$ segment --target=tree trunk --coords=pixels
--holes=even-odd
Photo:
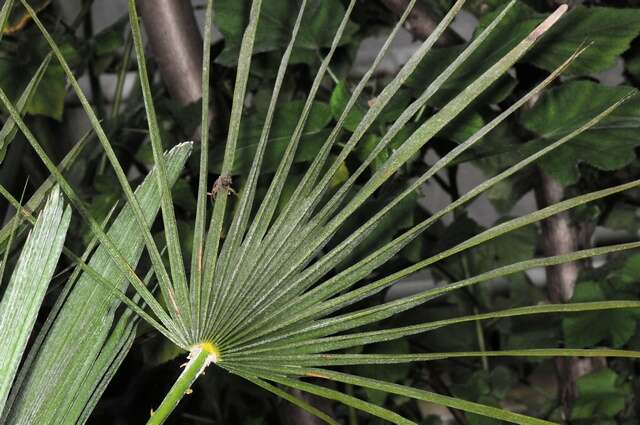
[[[190,0],[138,0],[139,9],[152,52],[159,66],[162,78],[171,96],[183,106],[198,101],[202,96],[202,40]]]
[[[564,254],[589,247],[593,230],[593,226],[577,226],[572,224],[569,212],[565,211],[548,218],[542,222],[542,246],[545,256],[551,256]],[[569,421],[573,404],[577,397],[576,381],[580,377],[601,367],[606,360],[602,358],[581,359],[573,357],[561,357],[554,359],[557,372],[559,398],[562,404],[564,419]],[[547,290],[550,301],[554,303],[567,303],[572,299],[581,264],[575,262],[546,267]],[[538,205],[541,208],[554,204],[563,200],[565,194],[563,186],[557,181],[540,170],[540,182],[535,191]]]

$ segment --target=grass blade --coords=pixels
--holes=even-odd
[[[256,152],[247,181],[240,195],[240,201],[227,238],[222,250],[220,260],[222,266],[219,272],[221,281],[231,281],[240,270],[240,266],[245,258],[246,249],[239,252],[241,243],[249,220],[257,187],[259,174],[266,149],[273,119],[275,114],[277,103],[291,54],[293,50],[306,6],[306,0],[303,0],[299,10],[289,43],[284,53],[280,63],[267,113]],[[231,289],[230,300],[234,299],[237,292],[242,290],[241,285],[234,285]],[[249,235],[246,246],[250,246],[253,235]],[[205,318],[208,306],[204,306],[205,310]],[[232,301],[228,301],[227,305],[232,305]],[[226,311],[220,313],[225,316]]]
[[[231,348],[224,347],[224,353],[244,351],[253,347],[270,344],[283,340],[294,341],[328,335],[385,319],[406,310],[413,308],[448,292],[533,268],[564,263],[620,251],[640,248],[639,242],[583,250],[561,255],[523,261],[505,266],[444,286],[421,292],[417,294],[376,306],[350,313],[321,320],[317,322],[305,323],[293,331],[277,333],[272,338],[264,338],[253,343]],[[345,305],[345,299],[351,301],[361,299],[374,293],[372,289],[378,289],[389,286],[398,279],[390,277],[399,275],[395,274],[353,291],[349,292],[328,302],[323,306],[317,308],[326,310],[328,306],[337,305]]]
[[[352,213],[359,207],[403,164],[407,161],[429,140],[497,79],[507,71],[535,42],[550,26],[558,20],[566,10],[566,7],[560,7],[514,48],[464,90],[418,129],[407,140],[371,178],[358,192],[352,200],[323,228],[321,232],[298,249],[296,257],[288,262],[286,274],[295,271],[304,261],[315,253],[337,230]],[[254,291],[259,294],[258,300],[253,303],[253,307],[245,314],[252,315],[260,313],[274,302],[268,300],[271,295],[279,286],[273,285],[264,291]],[[273,277],[267,274],[267,282],[273,281]]]
[[[389,410],[335,390],[289,378],[280,373],[270,373],[271,371],[263,369],[258,369],[252,370],[248,368],[249,373],[255,374],[261,378],[293,388],[328,399],[333,400],[362,411],[395,424],[404,425],[416,425],[416,424]],[[243,370],[230,369],[232,372],[242,374]]]
[[[281,253],[280,258],[290,259],[291,253],[299,251],[298,242],[306,239],[306,233],[302,232],[297,234],[298,239],[294,242],[289,241],[289,236],[293,233],[298,223],[305,217],[319,197],[319,188],[305,200],[299,198],[308,192],[308,188],[316,180],[324,162],[340,131],[345,120],[371,76],[385,55],[395,33],[392,33],[367,72],[360,81],[334,129],[292,196],[286,207],[277,220],[263,244],[266,248],[266,252],[262,256],[261,268],[257,268],[253,275],[253,281],[258,276],[268,276],[263,267],[268,264],[273,268],[277,267],[280,263],[274,261],[274,255]],[[415,69],[462,7],[464,0],[458,0],[433,32],[404,66],[399,73],[377,98],[375,104],[369,109],[364,117],[334,163],[334,167],[339,166],[356,144],[362,137],[387,104]],[[251,294],[264,294],[262,287],[273,279],[263,279],[256,281],[262,285],[254,284],[245,291]],[[326,172],[325,178],[318,188],[329,181],[331,176],[335,170]],[[399,24],[394,29],[398,28],[414,3],[410,3]],[[255,303],[255,296],[248,298],[247,304]],[[231,327],[238,323],[232,318],[228,322]],[[271,285],[269,292],[273,292],[274,287]],[[242,307],[236,311],[243,311]]]
[[[322,369],[313,369],[301,368],[301,371],[292,370],[299,375],[316,377],[382,391],[387,393],[399,395],[419,400],[425,401],[468,412],[521,425],[555,425],[551,422],[511,412],[494,407],[467,401],[458,398],[446,396],[397,384],[393,384],[373,379]]]
[[[594,357],[629,358],[633,359],[640,358],[640,351],[595,348],[591,349],[557,348],[550,349],[531,349],[488,351],[428,353],[410,354],[310,354],[264,356],[258,359],[244,361],[259,364],[267,363],[280,365],[295,364],[299,366],[314,367],[359,365],[402,364],[416,362],[423,362],[461,358],[490,357],[583,357],[587,358]]]

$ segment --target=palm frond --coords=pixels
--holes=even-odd
[[[46,421],[55,411],[57,416],[80,417],[90,397],[117,356],[121,355],[134,336],[130,313],[121,316],[114,328],[114,320],[119,300],[113,293],[118,290],[122,295],[127,283],[126,278],[103,245],[94,251],[90,245],[81,259],[65,251],[78,265],[76,272],[78,278],[69,280],[73,286],[60,308],[55,314],[41,344],[34,346],[33,360],[27,369],[19,387],[14,389],[16,396],[11,409],[8,413],[8,423],[34,423],[31,421]],[[144,240],[137,230],[133,210],[128,204],[117,216],[106,233],[112,240],[117,241],[117,248],[133,269],[142,254]],[[136,196],[145,213],[145,221],[150,224],[160,208],[160,195],[154,169],[136,191]],[[168,179],[172,185],[182,170],[191,150],[191,144],[181,144],[166,154]],[[135,299],[130,301],[135,305]]]
[[[107,137],[55,42],[25,0],[21,0],[42,32],[69,79],[116,174],[129,204],[106,233],[40,147],[16,108],[0,89],[0,99],[21,131],[90,228],[100,244],[88,264],[69,253],[82,272],[76,287],[99,282],[99,317],[109,317],[109,327],[119,300],[191,356],[184,370],[148,423],[163,423],[191,385],[212,363],[296,404],[328,423],[336,422],[273,383],[332,399],[396,424],[414,423],[394,412],[343,393],[304,380],[311,377],[388,392],[510,422],[525,424],[546,424],[550,422],[469,401],[328,369],[342,365],[400,363],[458,357],[521,356],[603,356],[637,358],[638,352],[608,349],[580,350],[563,348],[397,355],[353,355],[332,351],[405,337],[459,323],[527,315],[638,308],[638,301],[616,301],[523,307],[375,331],[363,329],[453,291],[533,268],[564,263],[640,247],[640,241],[513,263],[443,286],[366,308],[341,311],[388,288],[403,277],[507,233],[584,204],[640,186],[639,180],[577,196],[496,226],[392,274],[367,283],[366,279],[438,220],[601,122],[636,92],[630,91],[572,131],[485,181],[439,211],[331,277],[326,277],[363,241],[398,204],[484,137],[556,79],[586,48],[580,48],[543,81],[445,156],[350,234],[327,250],[330,243],[344,226],[387,181],[441,131],[503,76],[567,10],[563,5],[435,113],[426,119],[361,186],[356,186],[375,159],[481,45],[516,4],[511,0],[496,17],[426,89],[407,107],[356,171],[332,192],[331,180],[382,112],[406,82],[465,3],[458,0],[430,36],[375,99],[343,146],[337,144],[347,118],[415,3],[411,1],[368,71],[360,78],[335,125],[286,203],[279,207],[313,103],[320,90],[356,2],[349,1],[328,51],[322,58],[294,131],[263,199],[257,204],[257,186],[280,93],[303,18],[309,11],[301,0],[288,44],[282,56],[254,159],[230,218],[233,170],[255,44],[263,7],[263,0],[253,0],[240,49],[231,113],[221,172],[210,191],[215,206],[208,212],[210,131],[209,90],[213,1],[207,1],[203,73],[203,100],[196,217],[190,270],[185,269],[170,188],[188,155],[189,147],[181,144],[165,157],[153,103],[135,0],[129,0],[129,15],[155,164],[154,178],[135,195]],[[131,321],[128,315],[109,340],[106,329],[85,347],[74,347],[77,359],[86,368],[63,376],[58,369],[35,365],[24,382],[34,388],[48,388],[91,376],[91,385],[81,387],[84,392],[73,406],[73,414],[85,419],[131,342]],[[20,417],[44,417],[44,412],[60,411],[66,394],[42,402],[36,395],[19,395],[13,408]],[[157,301],[146,283],[133,271],[144,246],[147,250],[164,304]],[[161,207],[169,264],[168,271],[148,226]],[[123,233],[136,235],[135,242],[119,243]],[[129,282],[138,293],[133,299],[125,294]],[[62,330],[76,325],[78,316],[73,314]],[[93,298],[94,293],[78,295],[79,304]],[[60,358],[63,349],[57,349],[46,358]],[[101,358],[99,348],[108,347]]]

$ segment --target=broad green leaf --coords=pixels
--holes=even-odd
[[[606,418],[611,418],[624,409],[625,403],[625,396],[630,389],[620,384],[618,375],[612,370],[608,368],[604,368],[581,377],[577,379],[576,383],[579,396],[573,407],[571,415],[572,420],[584,420],[595,421],[600,424]]]
[[[501,366],[490,371],[480,370],[466,376],[464,381],[452,387],[452,391],[455,396],[487,404],[498,406],[501,399],[513,384],[516,378],[508,368]],[[494,419],[472,414],[467,415],[470,425],[499,425],[502,423]]]
[[[579,177],[578,163],[584,162],[602,170],[613,171],[632,163],[636,158],[634,150],[640,143],[640,97],[635,96],[599,123],[575,138],[571,143],[560,148],[552,155],[544,159],[541,164],[544,170],[566,185],[575,183]],[[571,81],[547,92],[534,107],[524,113],[522,117],[522,124],[545,140],[556,138],[569,133],[579,126],[579,124],[609,103],[633,90],[628,87],[609,87],[589,81]]]
[[[525,227],[513,231],[482,244],[471,250],[463,257],[455,257],[449,262],[443,265],[453,276],[460,277],[465,276],[465,273],[477,274],[499,266],[503,266],[534,257],[537,232],[535,228]],[[434,251],[438,252],[451,247],[470,238],[484,229],[466,214],[460,214],[439,236],[439,243],[435,244]],[[493,225],[497,225],[510,219],[506,215]]]
[[[295,46],[302,51],[298,53],[299,58],[309,57],[303,53],[307,49],[312,52],[321,47],[329,47],[338,28],[341,16],[345,14],[345,8],[339,0],[312,0],[307,7]],[[292,0],[278,0],[269,2],[269,6],[263,9],[257,31],[254,54],[275,51],[284,50],[289,42],[296,15],[293,11],[297,11],[300,5],[298,1]],[[235,63],[238,57],[241,38],[247,23],[247,18],[251,2],[247,0],[217,0],[215,4],[215,12],[214,19],[217,26],[225,37],[225,48],[217,60],[226,65],[231,65]],[[350,24],[347,29],[343,43],[347,42],[358,27],[354,24]]]
[[[333,89],[330,100],[331,112],[333,116],[336,120],[340,118],[346,107],[352,94],[349,91],[345,82],[341,80]],[[356,129],[366,112],[366,108],[358,102],[353,109],[348,114],[344,123],[344,128],[352,132]]]
[[[632,337],[636,329],[635,315],[633,310],[618,311],[610,310],[598,314],[590,313],[583,313],[563,319],[562,323],[566,344],[571,347],[586,347],[593,346],[610,339],[613,347],[621,347]],[[605,295],[598,282],[580,282],[576,287],[572,302],[586,302],[601,301],[606,299]]]
[[[127,22],[127,18],[123,17],[104,29],[94,36],[92,42],[94,50],[94,53],[97,57],[107,55],[114,53],[125,44],[124,35]]]
[[[34,34],[30,35],[30,42],[17,52],[11,57],[0,60],[0,86],[11,99],[18,99],[19,94],[28,87],[32,76],[36,75],[40,66],[50,53],[47,43],[30,30]],[[66,82],[63,69],[56,63],[51,63],[46,69],[41,77],[41,81],[34,93],[29,96],[29,101],[26,105],[25,113],[44,115],[58,120],[62,120],[66,90]],[[79,59],[78,53],[68,39],[58,39],[62,52],[71,63],[77,63]]]
[[[0,303],[0,338],[3,342],[0,347],[0,416],[4,415],[4,406],[23,354],[25,350],[41,304],[58,262],[71,216],[71,210],[64,208],[62,197],[58,189],[54,189],[27,240],[23,248],[6,290]]]
[[[640,34],[640,11],[633,8],[591,7],[577,6],[567,13],[565,17],[549,31],[537,46],[525,56],[524,60],[548,71],[555,69],[565,57],[585,43],[591,44],[589,49],[569,67],[568,72],[575,75],[588,75],[603,71],[615,65],[616,58],[629,48],[631,41]],[[513,40],[532,28],[543,19],[545,15],[538,13],[523,2],[518,3],[497,35],[495,40]],[[481,18],[479,30],[497,13],[493,11]]]
[[[541,40],[522,60],[552,72],[563,60],[586,42],[590,47],[569,67],[568,72],[578,75],[586,75],[603,71],[613,66],[617,57],[629,47],[630,43],[640,32],[640,11],[633,9],[604,8],[598,7],[587,8],[580,6],[572,10],[547,33]],[[472,80],[501,57],[523,37],[545,18],[545,14],[539,14],[522,2],[518,2],[503,21],[469,60],[445,85],[441,93],[431,103],[438,106],[457,91],[469,84]],[[461,51],[461,47],[453,47],[437,49],[427,56],[408,85],[417,90],[436,77]],[[505,98],[515,86],[506,76],[485,98],[484,103],[497,102]],[[484,15],[476,31],[480,31],[494,19],[498,11]]]
[[[637,212],[637,207],[621,201],[614,204],[614,206],[604,219],[603,226],[612,229],[623,231],[630,235],[635,235],[640,227],[640,217]]]
[[[563,57],[569,54],[585,42],[591,44],[586,52],[569,67],[568,72],[575,75],[586,75],[604,71],[614,66],[618,57],[629,48],[631,41],[640,35],[640,10],[635,8],[593,7],[578,6],[569,12],[563,20],[550,30],[538,46],[527,56],[525,60],[545,70],[552,70],[561,62]]]
[[[441,135],[457,143],[462,143],[470,138],[485,125],[485,120],[479,112],[475,111],[468,111],[470,112],[463,113],[446,127],[442,130]]]
[[[505,44],[504,38],[491,37],[475,50],[469,59],[443,84],[441,89],[436,93],[428,103],[430,106],[440,107],[471,83],[499,59],[505,55],[514,44]],[[451,47],[435,49],[426,56],[406,84],[409,89],[418,92],[436,79],[454,59],[462,53],[464,46]],[[515,81],[510,75],[504,75],[477,101],[477,105],[497,103],[505,99],[511,92],[515,86]],[[525,36],[527,32],[522,32],[521,37]]]
[[[541,19],[523,24],[517,21],[520,14],[520,2],[512,3],[503,2],[499,10],[486,16],[481,22],[472,41],[478,39],[489,26],[496,25],[484,41],[472,51],[469,57],[444,83],[438,92],[429,100],[428,104],[437,107],[441,107],[448,101],[470,84],[508,53],[542,21]],[[415,72],[406,83],[409,88],[420,91],[430,83],[436,80],[442,73],[464,50],[466,46],[455,46],[443,48],[433,49],[420,63]],[[515,86],[515,81],[510,75],[504,75],[475,102],[480,105],[500,102],[508,96]],[[509,7],[508,13],[503,15],[505,7]],[[495,21],[499,16],[503,17],[496,23]]]

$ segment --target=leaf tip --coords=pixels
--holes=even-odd
[[[569,7],[565,4],[559,7],[541,23],[531,32],[527,38],[531,41],[535,41],[547,31],[565,14]]]

